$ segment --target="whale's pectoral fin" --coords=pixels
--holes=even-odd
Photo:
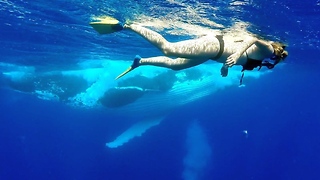
[[[128,129],[117,137],[114,141],[106,143],[106,146],[110,148],[116,148],[126,143],[130,140],[135,137],[141,136],[144,132],[150,128],[159,124],[163,119],[164,118],[154,118],[156,119],[151,119],[140,121],[135,124]]]

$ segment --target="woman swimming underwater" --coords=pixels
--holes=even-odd
[[[242,71],[247,70],[252,70],[257,67],[265,66],[270,69],[274,68],[278,63],[286,58],[288,54],[283,44],[276,42],[259,39],[251,35],[242,35],[237,36],[225,34],[226,35],[208,35],[195,39],[186,40],[177,42],[168,42],[163,36],[156,32],[136,24],[126,24],[122,25],[119,23],[115,23],[111,26],[112,32],[127,29],[137,33],[156,47],[165,55],[161,56],[146,58],[142,58],[137,55],[134,59],[132,64],[126,71],[119,75],[116,79],[118,79],[139,66],[149,65],[169,68],[173,70],[180,70],[199,65],[209,60],[213,60],[223,64],[221,70],[221,74],[224,78],[228,73],[228,68],[236,65],[240,65],[243,67]],[[101,23],[99,27],[94,25],[99,25],[98,23],[93,23],[91,24],[99,33],[103,34],[103,28],[110,28],[110,24],[104,23],[106,24]]]

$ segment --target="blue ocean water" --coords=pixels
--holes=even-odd
[[[320,73],[319,68],[320,4],[319,0],[299,1],[257,1],[253,0],[233,1],[178,0],[156,1],[76,1],[60,1],[49,2],[36,0],[31,2],[0,0],[0,38],[1,42],[0,77],[0,179],[105,179],[109,180],[130,179],[286,179],[294,180],[307,179],[319,179],[320,157],[320,118],[319,91]],[[220,81],[217,91],[197,100],[180,106],[165,116],[163,122],[118,148],[109,148],[104,145],[140,119],[124,113],[114,114],[102,107],[95,107],[94,97],[105,90],[104,88],[116,83],[106,75],[120,73],[132,60],[136,54],[146,57],[162,54],[142,38],[130,32],[121,32],[103,36],[99,35],[88,24],[95,17],[104,15],[112,16],[122,21],[130,20],[152,28],[162,34],[170,41],[176,41],[193,37],[209,29],[227,29],[235,26],[239,29],[244,28],[263,37],[288,43],[289,56],[282,66],[256,79],[244,79],[246,86],[240,89],[237,85],[226,85]],[[76,106],[76,98],[71,101],[70,97],[82,98],[84,107]],[[214,72],[220,69],[213,63],[208,63]],[[150,74],[160,70],[149,68]],[[83,91],[87,95],[79,96]],[[149,113],[143,111],[135,113]]]

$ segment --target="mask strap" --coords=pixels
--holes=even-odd
[[[240,86],[243,84],[244,72],[243,70],[242,73],[240,80]]]

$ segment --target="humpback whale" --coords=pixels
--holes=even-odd
[[[109,115],[120,115],[131,119],[138,120],[133,125],[113,139],[106,143],[106,146],[110,148],[116,148],[130,141],[132,138],[140,136],[152,127],[158,125],[168,115],[175,109],[181,106],[203,98],[227,87],[233,86],[235,87],[239,86],[239,80],[241,75],[240,68],[234,67],[230,70],[228,77],[220,77],[220,64],[214,63],[200,65],[196,67],[180,71],[174,71],[161,68],[154,68],[142,67],[122,79],[116,81],[114,78],[118,73],[118,67],[126,67],[129,62],[117,61],[107,62],[105,67],[95,68],[88,66],[85,68],[74,70],[51,71],[39,73],[32,71],[21,72],[17,73],[14,69],[2,71],[2,78],[6,79],[6,85],[14,90],[33,94],[42,99],[49,100],[58,100],[66,103],[71,106],[90,108],[103,108]],[[259,77],[269,71],[247,72],[245,78],[245,83],[251,80]]]

